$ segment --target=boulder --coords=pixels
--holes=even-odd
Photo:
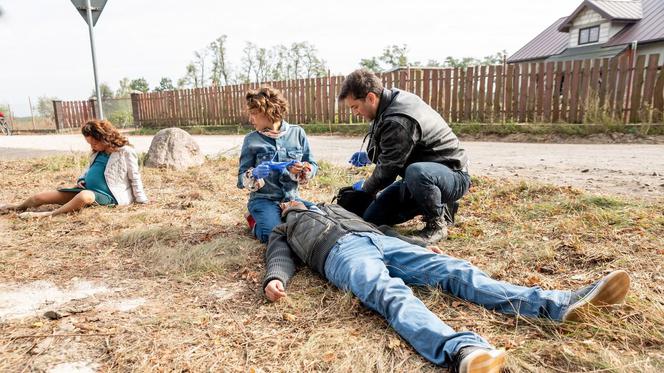
[[[168,128],[160,131],[155,135],[151,143],[145,162],[145,166],[158,168],[162,167],[183,170],[193,166],[201,166],[204,162],[204,157],[198,144],[190,134],[179,128]]]

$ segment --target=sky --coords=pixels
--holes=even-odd
[[[193,54],[224,33],[228,38],[228,54],[232,65],[239,67],[242,50],[248,40],[262,47],[306,41],[314,45],[332,73],[346,74],[357,68],[361,59],[380,55],[386,46],[407,44],[411,61],[443,60],[447,57],[481,57],[505,50],[512,54],[559,18],[572,13],[582,0],[408,0],[361,1],[355,0],[316,1],[292,0],[281,1],[157,0],[109,0],[95,28],[95,36],[99,79],[116,91],[120,79],[144,77],[153,88],[163,76],[176,81],[185,74],[185,66],[195,58]],[[16,116],[29,115],[28,96],[34,104],[40,96],[57,97],[64,100],[81,100],[89,97],[94,87],[92,63],[87,25],[69,0],[0,0],[0,104],[9,104]]]

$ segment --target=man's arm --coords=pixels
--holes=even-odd
[[[380,148],[381,152],[376,163],[376,167],[371,175],[364,184],[363,190],[372,195],[375,195],[395,181],[400,172],[404,167],[414,148],[415,144],[411,128],[407,128],[415,125],[412,121],[404,118],[403,120],[388,120],[383,123],[385,127],[380,137]]]
[[[287,224],[281,224],[274,228],[269,239],[266,252],[266,273],[263,282],[263,290],[271,301],[277,300],[285,294],[285,289],[296,268],[292,253],[286,238],[286,234]],[[275,286],[280,291],[280,295],[274,299],[268,295],[270,295]],[[276,285],[280,282],[280,286]]]

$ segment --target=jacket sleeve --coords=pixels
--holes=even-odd
[[[238,175],[237,188],[241,189],[245,188],[245,183],[244,176],[246,172],[255,166],[254,164],[255,162],[253,155],[249,152],[248,147],[248,134],[244,139],[240,154],[240,157]]]
[[[270,235],[265,256],[266,264],[266,273],[263,282],[263,291],[270,281],[277,279],[281,281],[285,288],[295,271],[296,266],[290,246],[288,244],[286,234],[287,224],[283,223],[275,227]]]
[[[136,203],[147,203],[148,201],[143,185],[139,169],[138,161],[138,157],[135,151],[130,148],[125,151],[126,157],[128,177],[131,184],[132,192]]]
[[[386,225],[382,225],[377,228],[386,236],[394,237],[411,244],[423,247],[427,246],[426,242],[420,239],[414,237],[410,237],[404,236],[399,233],[391,227]]]
[[[387,120],[382,124],[385,126],[380,138],[380,147],[381,151],[378,157],[375,168],[372,174],[366,181],[364,185],[363,190],[372,195],[375,195],[395,181],[400,172],[402,171],[415,146],[414,140],[410,130],[405,127],[409,125],[395,120]]]

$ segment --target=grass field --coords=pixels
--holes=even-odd
[[[0,321],[0,371],[44,371],[50,368],[82,366],[101,371],[225,371],[260,372],[288,371],[425,372],[440,370],[416,354],[381,318],[364,308],[351,295],[342,293],[305,268],[299,271],[291,284],[287,300],[272,305],[261,293],[264,247],[250,237],[243,218],[247,195],[236,187],[236,160],[212,159],[200,167],[184,172],[145,168],[142,173],[151,204],[116,208],[92,207],[78,214],[25,222],[12,213],[0,217],[0,309],[31,296],[29,289],[47,289],[63,291],[79,286],[78,296],[43,306],[23,317],[7,317]],[[576,289],[615,269],[625,269],[632,275],[633,287],[624,306],[590,317],[586,323],[565,325],[502,315],[453,298],[435,289],[416,289],[416,293],[442,319],[458,330],[474,330],[509,352],[508,369],[512,372],[664,372],[664,229],[663,200],[623,199],[585,194],[577,190],[518,181],[474,178],[471,193],[463,198],[457,226],[450,228],[450,239],[440,244],[448,254],[467,259],[498,279],[546,288]],[[41,190],[72,184],[87,161],[85,154],[26,161],[0,162],[0,202],[14,202]],[[329,202],[335,190],[359,177],[355,172],[323,164],[320,175],[302,190],[305,199]],[[45,310],[56,310],[63,318],[53,320],[43,317]],[[415,221],[398,229],[409,232],[423,225]]]

